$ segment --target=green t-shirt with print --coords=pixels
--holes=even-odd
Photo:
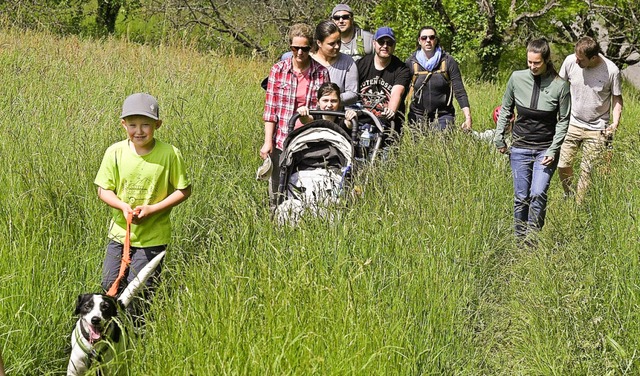
[[[106,151],[94,183],[103,189],[114,191],[119,199],[127,203],[133,208],[140,205],[157,203],[164,199],[176,190],[188,188],[190,183],[181,153],[177,148],[156,139],[153,151],[143,156],[139,156],[131,150],[128,139],[112,144]],[[171,238],[171,227],[170,216],[171,208],[148,216],[138,224],[132,224],[130,238],[132,247],[148,247],[168,244]],[[121,210],[113,209],[109,233],[109,238],[123,244],[126,231],[126,220]]]

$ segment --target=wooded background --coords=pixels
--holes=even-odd
[[[392,26],[399,40],[396,54],[404,60],[415,47],[417,32],[421,26],[429,25],[437,28],[445,48],[459,60],[469,78],[495,80],[502,66],[509,66],[522,60],[522,49],[528,40],[535,37],[546,36],[562,53],[570,53],[576,40],[585,35],[590,35],[600,41],[606,56],[622,68],[640,61],[638,50],[640,34],[637,27],[640,12],[636,0],[362,0],[345,1],[354,9],[357,23],[364,28],[372,30],[384,25]],[[275,58],[287,48],[286,35],[289,26],[297,21],[314,25],[327,18],[336,1],[318,0],[77,0],[10,0],[0,2],[3,26],[31,29],[44,29],[61,34],[74,34],[91,37],[115,36],[146,43],[189,43],[201,50]]]

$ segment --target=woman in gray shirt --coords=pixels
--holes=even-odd
[[[331,82],[337,84],[341,91],[340,100],[343,105],[350,105],[355,103],[358,99],[357,91],[358,83],[358,73],[356,65],[352,57],[340,52],[341,41],[339,28],[331,21],[323,21],[316,26],[314,37],[315,42],[312,48],[312,58],[328,69]]]

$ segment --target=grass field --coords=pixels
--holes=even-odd
[[[629,375],[640,374],[639,255],[640,158],[638,154],[640,103],[638,93],[625,86],[625,110],[610,164],[598,170],[586,203],[580,207],[563,199],[558,178],[553,178],[547,221],[537,250],[520,249],[512,239],[512,185],[508,161],[492,147],[459,132],[423,136],[409,131],[391,160],[363,173],[364,196],[342,211],[339,221],[305,220],[296,229],[275,227],[268,219],[265,184],[254,179],[262,137],[261,113],[265,94],[258,84],[268,71],[269,63],[201,54],[188,49],[161,47],[153,48],[109,40],[97,42],[0,31],[0,161],[0,310],[0,346],[9,375],[63,375],[66,368],[75,299],[79,293],[98,291],[110,210],[98,200],[93,182],[105,147],[126,137],[118,122],[121,101],[131,92],[146,91],[158,97],[164,122],[156,136],[181,148],[193,181],[193,196],[173,211],[174,235],[165,264],[161,288],[154,300],[144,337],[133,342],[130,375]],[[491,111],[500,101],[504,85],[468,83],[476,130],[492,128]]]

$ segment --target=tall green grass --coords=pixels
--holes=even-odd
[[[130,365],[131,375],[290,374],[465,375],[638,374],[638,227],[637,222],[639,161],[636,151],[640,107],[637,93],[626,87],[624,119],[610,165],[597,172],[587,202],[581,207],[563,199],[557,179],[552,185],[547,223],[537,250],[519,249],[512,239],[512,192],[509,162],[489,145],[460,132],[424,135],[410,129],[390,159],[360,174],[365,194],[340,212],[336,221],[307,218],[297,228],[277,228],[268,218],[265,184],[254,180],[262,134],[261,116],[264,93],[258,84],[270,68],[268,63],[202,54],[186,49],[163,47],[152,48],[110,40],[96,42],[6,31],[0,33],[0,74],[4,95],[0,96],[0,187],[0,343],[9,375],[63,375],[66,366],[75,299],[79,293],[98,291],[110,210],[97,199],[93,180],[105,148],[125,136],[117,121],[122,100],[131,92],[146,91],[158,97],[164,122],[156,136],[182,149],[193,181],[193,196],[174,210],[174,236],[143,338],[135,338]],[[492,128],[491,111],[500,101],[504,85],[468,84],[476,129]]]

